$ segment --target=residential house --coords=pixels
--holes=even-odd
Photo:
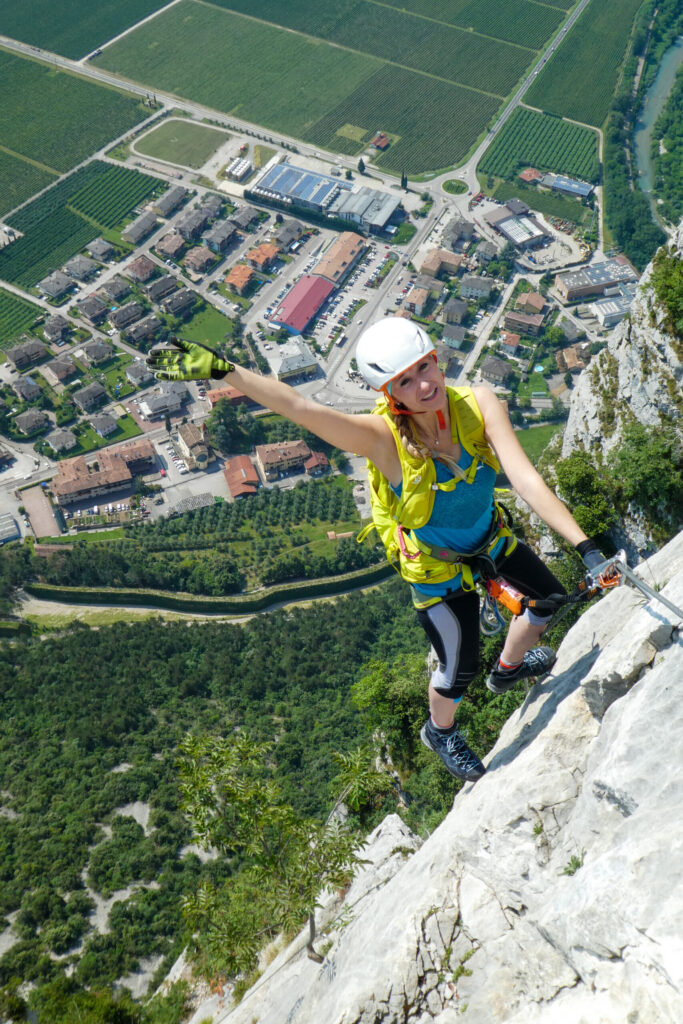
[[[137,283],[141,284],[147,282],[153,277],[157,270],[157,265],[150,259],[146,256],[142,255],[131,263],[127,268],[125,272],[127,276]]]
[[[191,248],[184,259],[184,266],[189,270],[199,274],[204,273],[215,261],[215,257],[212,251],[204,245]]]
[[[65,264],[63,269],[71,277],[83,282],[88,280],[100,269],[98,263],[82,254],[78,254],[71,259]]]
[[[16,416],[14,421],[18,429],[26,435],[32,435],[45,428],[50,421],[46,413],[41,410],[30,409]]]
[[[493,285],[493,279],[484,276],[466,275],[462,279],[460,285],[460,293],[463,298],[484,301],[489,299]]]
[[[460,349],[465,341],[467,333],[466,328],[458,324],[448,324],[443,328],[442,338],[443,342],[451,348]]]
[[[410,291],[407,295],[404,301],[405,308],[419,316],[423,314],[425,306],[429,298],[429,291],[424,288],[412,287]]]
[[[40,291],[49,298],[54,299],[58,299],[74,288],[74,280],[61,271],[56,271],[39,281],[37,286]]]
[[[458,217],[453,217],[444,230],[443,237],[444,246],[453,250],[465,248],[472,238],[474,233],[474,224]]]
[[[226,400],[236,408],[243,404],[248,409],[263,409],[262,405],[244,394],[238,389],[230,385],[224,384],[217,387],[210,387],[207,393],[208,399],[213,409],[218,402],[222,400]]]
[[[564,348],[555,353],[556,362],[559,372],[564,373],[568,371],[573,374],[582,372],[586,367],[590,359],[590,346],[588,342],[575,344]]]
[[[226,286],[240,295],[244,295],[250,284],[255,278],[255,272],[250,268],[243,264],[237,264],[231,269],[224,282]]]
[[[30,376],[22,375],[11,383],[12,389],[20,400],[31,403],[42,394],[42,389]]]
[[[207,193],[201,198],[200,209],[206,215],[208,220],[212,220],[218,217],[221,213],[223,209],[223,200],[217,193]]]
[[[480,372],[482,378],[493,384],[502,385],[511,373],[513,368],[505,361],[494,356],[487,356],[481,365]]]
[[[73,395],[73,399],[76,405],[84,412],[88,412],[100,405],[108,397],[105,389],[99,382],[94,382],[76,391]]]
[[[446,249],[437,248],[430,251],[423,263],[420,269],[420,273],[436,279],[443,272],[451,274],[456,273],[462,264],[464,256],[454,253]]]
[[[311,451],[308,445],[302,440],[296,440],[262,445],[257,445],[255,449],[257,465],[266,481],[271,481],[286,473],[296,469],[303,470],[304,463],[311,455]]]
[[[77,300],[76,305],[82,317],[89,323],[94,326],[102,322],[107,316],[109,311],[107,305],[97,296],[92,294]]]
[[[106,412],[101,414],[97,414],[89,418],[89,423],[100,437],[105,438],[117,431],[118,427],[116,419],[111,415]]]
[[[16,370],[21,370],[43,359],[48,355],[48,351],[47,347],[36,339],[29,338],[6,350],[5,354],[8,361],[14,366]]]
[[[187,192],[185,188],[177,185],[171,188],[154,202],[152,206],[153,212],[162,217],[166,218],[177,209],[184,202],[187,197]]]
[[[145,315],[145,308],[138,302],[133,301],[120,307],[109,313],[109,320],[113,327],[119,330],[127,327],[141,318]]]
[[[232,213],[229,219],[237,228],[243,231],[247,231],[250,227],[258,221],[259,215],[257,210],[250,206],[245,205],[240,207]]]
[[[298,221],[292,220],[283,221],[277,228],[274,235],[274,239],[283,250],[288,250],[290,246],[301,238],[305,231],[305,226]]]
[[[115,250],[113,245],[100,237],[91,242],[86,248],[88,252],[93,258],[103,262],[107,262],[113,257]]]
[[[161,417],[179,410],[189,397],[189,393],[185,384],[180,381],[162,381],[156,393],[146,395],[140,403],[139,408],[143,417],[150,419]]]
[[[196,292],[187,288],[182,288],[163,300],[162,305],[165,311],[173,316],[177,316],[185,312],[194,305],[198,297]]]
[[[148,284],[143,290],[149,300],[157,303],[172,292],[176,290],[178,283],[177,278],[172,275],[165,275]]]
[[[127,329],[125,333],[126,339],[135,344],[153,338],[163,326],[163,322],[154,314],[150,314],[142,319],[131,327]]]
[[[191,241],[199,237],[206,225],[209,219],[208,215],[204,211],[198,210],[188,210],[183,215],[175,224],[176,231],[182,236],[185,241]]]
[[[269,270],[271,266],[277,258],[280,251],[279,247],[271,243],[263,243],[248,252],[245,257],[247,263],[252,267],[263,272]]]
[[[538,336],[543,329],[544,317],[542,314],[534,313],[523,313],[515,311],[506,311],[504,317],[504,324],[506,329],[515,332],[530,336]]]
[[[159,226],[159,222],[154,214],[150,212],[146,212],[131,223],[122,231],[121,235],[124,240],[134,245],[138,245],[154,231]]]
[[[42,327],[43,334],[48,342],[58,344],[64,340],[70,329],[70,323],[66,318],[58,314],[47,318]]]
[[[125,369],[125,374],[128,379],[135,387],[142,388],[151,383],[155,380],[153,372],[149,369],[144,361],[137,359],[132,363],[127,365]]]
[[[78,445],[78,440],[74,433],[70,430],[65,428],[57,428],[45,436],[45,440],[56,453],[71,450]]]
[[[76,366],[69,355],[65,354],[57,357],[44,365],[41,369],[42,374],[49,383],[54,386],[63,385],[77,375],[78,371]]]
[[[100,340],[94,340],[83,346],[83,362],[88,366],[93,366],[108,361],[112,356],[114,351],[112,346]]]
[[[545,298],[541,293],[534,291],[527,291],[519,294],[515,302],[515,310],[525,313],[532,314],[543,314],[546,306],[546,302]]]
[[[484,240],[478,244],[475,253],[475,260],[481,265],[487,265],[499,255],[499,251],[492,241]]]
[[[87,463],[82,455],[59,462],[57,473],[52,479],[51,490],[57,501],[63,505],[78,501],[87,500],[132,484],[133,475],[146,472],[154,466],[155,460],[154,447],[150,441],[144,440],[100,450],[97,454],[96,462]]]
[[[521,339],[519,334],[504,331],[500,333],[500,350],[506,354],[513,357],[517,355]]]
[[[131,292],[131,284],[123,278],[117,275],[108,281],[102,284],[99,290],[102,293],[111,301],[119,302]]]
[[[322,475],[329,471],[330,465],[329,461],[324,453],[312,451],[310,457],[304,461],[304,468],[310,477],[317,477]]]
[[[448,324],[461,324],[467,313],[467,303],[461,299],[457,298],[450,298],[443,307],[442,316],[443,321]]]
[[[238,455],[225,461],[223,472],[231,495],[235,499],[256,493],[261,484],[261,479],[248,455]]]
[[[205,469],[209,463],[215,459],[215,454],[206,441],[203,431],[192,423],[181,424],[178,430],[178,439],[179,447],[189,469]]]
[[[173,259],[177,259],[184,249],[186,242],[182,235],[177,232],[173,232],[164,236],[163,239],[156,244],[156,250],[160,255]]]
[[[203,238],[204,243],[212,252],[221,254],[227,251],[236,235],[236,229],[234,225],[228,221],[219,221],[208,231],[204,233]]]
[[[280,380],[287,380],[295,378],[302,378],[315,376],[318,371],[318,365],[314,355],[305,343],[299,338],[293,337],[282,345],[278,345],[269,360],[273,374]]]

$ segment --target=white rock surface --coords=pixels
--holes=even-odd
[[[372,862],[354,881],[341,909],[327,905],[341,927],[329,929],[317,945],[330,944],[320,965],[306,957],[304,933],[277,957],[235,1009],[200,1006],[192,1020],[210,1019],[216,1024],[439,1024],[677,1024],[683,1021],[683,891],[679,883],[683,864],[683,698],[683,665],[677,617],[627,588],[618,588],[587,612],[564,639],[552,677],[531,690],[523,706],[507,722],[488,760],[488,775],[458,793],[452,813],[420,848],[395,815],[385,821],[369,839],[367,856]],[[640,569],[649,582],[668,583],[665,592],[674,603],[683,603],[683,534]]]

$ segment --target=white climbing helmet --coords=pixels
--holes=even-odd
[[[359,371],[374,390],[385,390],[390,381],[428,354],[437,354],[432,340],[424,330],[414,322],[402,317],[385,317],[366,329],[359,339],[356,351],[356,359]]]

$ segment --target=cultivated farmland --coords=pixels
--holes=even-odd
[[[484,4],[470,0],[399,0],[390,0],[390,6],[461,28],[477,32],[526,47],[539,48],[554,33],[565,16],[564,11],[556,7],[542,6],[530,0],[517,0],[513,5],[507,0],[489,0]]]
[[[94,161],[65,179],[19,212],[11,221],[11,226],[23,232],[23,236],[0,251],[0,278],[25,287],[31,287],[78,252],[98,235],[117,224],[159,185],[158,179],[119,166]]]
[[[0,149],[0,217],[23,202],[55,180],[55,176],[49,172],[7,153]]]
[[[473,144],[482,127],[496,112],[499,103],[494,99],[405,69],[385,66],[368,83],[351,94],[307,132],[306,138],[316,145],[353,154],[362,150],[378,125],[399,138],[386,153],[377,158],[378,164],[413,172],[428,167],[445,167],[456,162]],[[361,144],[338,133],[348,124],[354,124],[366,129],[365,142]],[[405,95],[415,96],[415,102],[410,105],[405,104]]]
[[[615,88],[636,12],[642,0],[601,0],[589,4],[552,59],[540,74],[524,98],[528,104],[584,123],[600,126],[604,122]]]
[[[482,174],[497,176],[512,181],[524,167],[531,166],[540,170],[548,170],[597,183],[599,176],[597,136],[594,131],[562,120],[556,117],[518,107],[484,157],[478,168]]]
[[[94,3],[90,0],[71,0],[57,3],[53,0],[31,0],[25,3],[14,0],[0,0],[0,34],[76,59],[83,57],[136,22],[163,6],[168,0],[117,0],[113,3]]]
[[[138,101],[116,90],[98,85],[77,76],[59,71],[37,61],[15,56],[0,50],[0,137],[3,146],[20,156],[34,161],[49,171],[63,173],[136,124],[150,113]]]
[[[385,169],[418,173],[460,162],[537,56],[537,48],[562,20],[564,7],[521,0],[513,5],[506,0],[450,0],[413,0],[410,11],[402,10],[403,0],[390,4],[356,0],[340,0],[333,4],[302,0],[217,0],[211,5],[184,0],[108,48],[96,63],[149,86],[185,96],[230,114],[338,152],[359,154],[379,128],[396,140],[378,160]],[[244,68],[258,67],[258,75],[245,75]]]
[[[11,347],[10,343],[19,336],[22,332],[26,331],[43,312],[41,308],[0,288],[0,348]]]

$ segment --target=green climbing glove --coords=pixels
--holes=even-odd
[[[151,349],[145,361],[158,379],[167,380],[192,380],[212,378],[217,379],[234,370],[236,365],[224,359],[210,347],[197,342],[189,342],[179,338],[172,338],[169,345],[156,346]]]

